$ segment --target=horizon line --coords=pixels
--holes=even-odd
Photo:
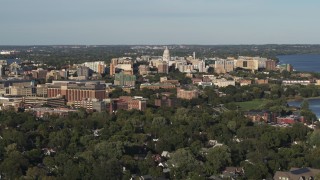
[[[190,44],[192,43],[188,44],[187,43],[185,44],[38,44],[14,45],[1,45],[0,43],[0,47],[3,46],[237,46],[254,45],[258,46],[269,45],[320,45],[320,43],[272,43],[258,44],[253,43],[241,44]]]

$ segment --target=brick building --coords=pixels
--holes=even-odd
[[[183,99],[192,100],[190,99],[198,98],[198,96],[199,94],[197,90],[187,90],[179,88],[177,90],[177,97]]]
[[[110,113],[115,112],[119,110],[130,110],[134,109],[138,110],[143,111],[146,109],[146,100],[145,98],[136,96],[132,97],[128,96],[122,96],[117,99],[112,99],[111,103],[110,104],[109,109]]]
[[[155,99],[155,106],[160,107],[174,107],[176,104],[176,100],[167,96],[163,96],[165,95],[161,96],[160,98]]]
[[[272,60],[267,60],[266,63],[266,70],[269,71],[275,71],[276,69],[276,62]]]
[[[156,89],[175,89],[176,87],[176,85],[168,83],[155,83],[151,84],[149,83],[145,83],[140,85],[140,89],[144,89],[143,88],[155,90]]]
[[[157,69],[158,69],[158,73],[163,73],[168,74],[169,70],[169,67],[167,63],[165,62],[161,62],[163,63],[158,64]]]
[[[52,82],[54,83],[48,84],[48,97],[52,97],[63,96],[67,101],[68,102],[80,101],[87,98],[102,100],[106,97],[106,88],[105,84],[100,84],[100,82],[92,81],[82,82],[80,81],[76,82],[68,81],[62,82],[64,81],[60,81],[54,82],[56,81]]]

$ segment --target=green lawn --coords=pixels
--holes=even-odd
[[[268,100],[262,99],[255,99],[251,101],[241,102],[235,102],[237,103],[234,103],[240,107],[240,110],[244,111],[255,110],[262,109],[264,105],[268,102]]]

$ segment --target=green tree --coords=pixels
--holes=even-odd
[[[98,159],[93,167],[93,179],[102,180],[103,180],[111,178],[115,180],[118,180],[122,179],[122,167],[119,161],[118,160],[113,158],[109,159],[105,159],[101,158],[103,159]]]
[[[218,174],[227,166],[231,164],[231,154],[229,148],[226,146],[218,146],[220,147],[216,147],[209,149],[208,153],[205,157],[206,160],[205,167],[207,174]]]
[[[311,134],[309,138],[309,142],[311,146],[312,145],[319,147],[320,145],[320,130],[314,130]]]
[[[27,169],[29,164],[27,159],[19,152],[18,151],[14,151],[9,153],[8,157],[6,157],[3,161],[0,166],[0,171],[3,172],[4,177],[7,179],[15,179],[20,177],[25,173]]]
[[[309,110],[309,104],[308,100],[303,100],[303,102],[301,104],[301,109],[304,110]]]
[[[35,166],[36,167],[32,167],[28,168],[28,169],[26,173],[26,179],[43,179],[43,176],[44,178],[47,174],[47,171],[46,170]]]
[[[200,165],[191,152],[187,149],[179,149],[170,155],[172,157],[168,160],[168,164],[171,169],[171,174],[170,174],[173,179],[185,179],[190,171],[191,172],[192,172],[196,170]]]

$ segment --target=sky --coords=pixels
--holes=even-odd
[[[201,45],[234,44],[320,44],[320,25],[319,21],[320,13],[319,9],[320,5],[320,0],[197,0],[0,0],[0,45],[115,45],[126,44],[131,45],[142,44],[197,44]]]

